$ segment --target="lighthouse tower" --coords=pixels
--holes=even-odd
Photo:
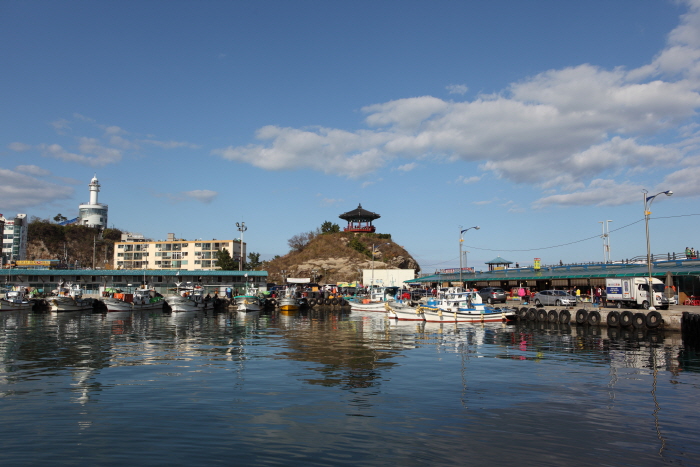
[[[100,190],[100,185],[95,173],[95,175],[91,180],[89,185],[90,194],[89,203],[79,205],[79,224],[91,227],[97,227],[103,229],[107,227],[108,223],[108,205],[98,203],[98,194]]]

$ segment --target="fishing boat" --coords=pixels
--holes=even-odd
[[[200,286],[182,286],[181,283],[176,283],[176,289],[177,293],[165,296],[164,299],[166,303],[170,306],[172,312],[182,312],[201,311],[213,309],[213,300],[208,300],[207,297],[203,296],[203,288]]]
[[[277,304],[278,308],[282,311],[297,311],[300,307],[300,302],[297,296],[297,290],[296,286],[287,286],[283,294],[277,299]]]
[[[10,311],[31,310],[33,306],[33,302],[27,299],[24,291],[16,290],[11,290],[6,292],[4,296],[0,300],[0,311]]]
[[[363,311],[386,312],[385,303],[388,302],[395,301],[395,297],[400,287],[372,287],[367,295],[363,296],[357,296],[348,300],[351,311]]]
[[[162,310],[164,303],[163,298],[158,296],[155,290],[139,288],[132,293],[118,292],[113,292],[110,297],[103,298],[102,300],[106,307],[108,312],[120,312],[141,311]]]
[[[413,306],[406,302],[401,300],[397,300],[393,301],[389,301],[384,304],[388,318],[409,321],[425,321],[425,315],[422,307],[418,306]]]
[[[95,300],[91,298],[83,298],[83,292],[78,284],[72,284],[68,283],[67,285],[56,290],[58,295],[54,297],[50,297],[48,301],[52,312],[65,312],[86,311],[90,311],[94,309]]]
[[[246,283],[245,293],[242,295],[235,296],[234,299],[237,311],[246,312],[252,312],[259,311],[264,307],[258,293],[258,289]]]
[[[420,307],[427,322],[461,322],[474,323],[511,321],[516,318],[515,310],[508,308],[496,308],[484,305],[481,297],[476,291],[465,291],[458,287],[450,287],[443,291],[434,299],[430,299],[427,304]]]

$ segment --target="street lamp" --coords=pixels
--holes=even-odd
[[[245,256],[244,247],[243,234],[247,229],[244,222],[238,223],[237,221],[236,226],[238,231],[241,232],[240,256],[239,267],[239,271],[242,271],[242,266]]]
[[[609,224],[613,220],[599,221],[602,225],[602,234],[601,238],[603,239],[604,255],[604,263],[612,262],[611,258],[610,249],[610,237]]]
[[[652,271],[650,247],[649,226],[649,217],[651,213],[650,209],[651,205],[656,197],[661,194],[665,194],[666,196],[670,196],[674,193],[669,190],[658,193],[652,196],[648,196],[648,191],[644,189],[642,191],[643,195],[645,222],[646,238],[647,256],[648,278],[648,290],[647,292],[649,300],[649,310],[655,310],[653,298],[652,281]]]
[[[460,227],[459,252],[460,268],[460,286],[464,287],[463,286],[462,275],[462,253],[463,235],[465,232],[472,229],[478,230],[481,228],[478,226],[471,227],[463,230],[461,226]]]

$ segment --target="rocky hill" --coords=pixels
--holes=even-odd
[[[118,229],[106,229],[100,239],[99,229],[76,225],[62,226],[43,219],[33,218],[28,225],[27,240],[27,260],[57,259],[72,266],[77,265],[84,268],[93,268],[93,254],[95,261],[95,267],[111,269],[115,241],[120,241],[122,231]]]
[[[417,272],[421,270],[415,259],[402,247],[392,241],[390,234],[354,233],[337,232],[335,233],[324,233],[313,236],[307,243],[296,245],[290,253],[267,262],[263,267],[269,274],[269,281],[279,283],[283,281],[281,271],[285,269],[287,277],[306,277],[313,278],[313,270],[316,270],[316,281],[320,283],[351,282],[360,279],[359,269],[368,269],[372,268],[371,251],[374,245],[375,254],[374,269],[413,269]]]

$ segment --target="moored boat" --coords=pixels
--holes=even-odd
[[[66,286],[56,290],[57,296],[48,298],[49,305],[52,312],[63,312],[86,311],[90,311],[94,309],[95,300],[91,298],[83,298],[83,293],[78,284],[67,284]]]
[[[425,317],[425,320],[429,322],[450,322],[454,323],[461,322],[472,323],[495,322],[500,322],[513,320],[517,317],[515,310],[508,308],[496,308],[484,305],[481,296],[475,292],[465,292],[458,287],[454,287],[443,291],[438,298],[429,300],[427,304],[420,307]]]
[[[281,297],[277,298],[277,307],[282,311],[297,311],[300,307],[300,302],[297,296],[297,290],[295,286],[290,286],[285,289],[284,293]]]
[[[260,311],[263,307],[262,301],[258,295],[257,288],[250,286],[246,283],[246,289],[244,294],[242,295],[235,296],[234,299],[236,306],[236,311],[247,312],[251,312]]]
[[[385,303],[390,302],[395,300],[395,295],[398,293],[399,287],[373,287],[366,296],[357,296],[348,300],[351,311],[363,311],[386,312]]]
[[[164,299],[171,309],[172,312],[182,312],[201,311],[213,309],[213,300],[210,300],[208,295],[204,297],[202,288],[198,286],[192,287],[181,287],[179,283],[177,285],[177,293],[165,296]]]
[[[425,321],[425,316],[423,310],[420,306],[412,306],[402,301],[392,301],[384,303],[388,318],[409,321]]]
[[[33,306],[33,301],[28,300],[24,292],[19,290],[11,290],[6,292],[4,296],[0,300],[0,311],[10,311],[31,310]]]
[[[144,289],[138,288],[132,293],[116,292],[111,294],[111,296],[103,298],[102,300],[106,307],[108,312],[122,312],[139,311],[162,310],[164,303],[163,298],[158,296],[154,290]]]

